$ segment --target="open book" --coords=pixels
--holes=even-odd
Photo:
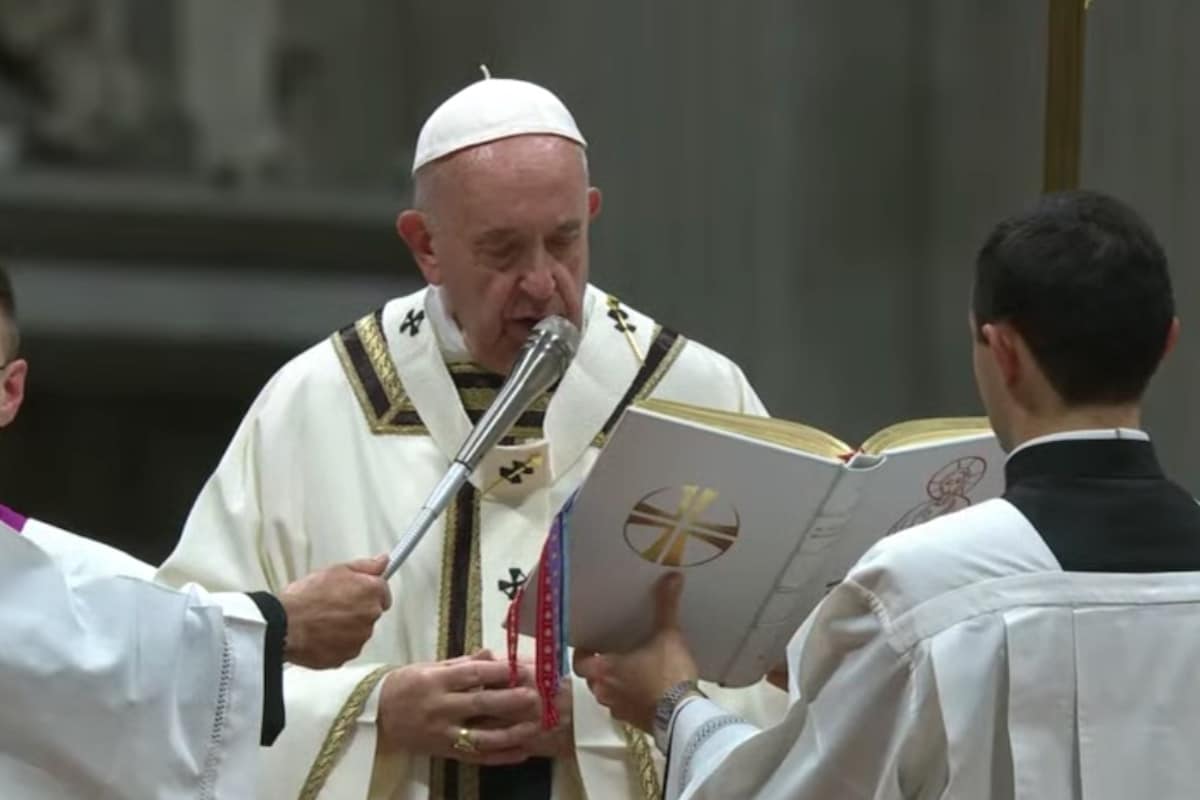
[[[803,620],[867,549],[884,536],[999,495],[1003,487],[1003,455],[985,418],[934,419],[905,422],[881,430],[856,449],[815,428],[783,420],[754,417],[651,399],[629,408],[612,434],[564,520],[561,546],[564,636],[571,646],[604,652],[621,652],[639,644],[653,629],[653,585],[666,572],[679,569],[686,577],[680,621],[704,679],[731,686],[747,685],[784,660],[785,646]],[[535,591],[523,595],[518,615],[521,633],[535,633]],[[536,571],[527,586],[539,585]]]

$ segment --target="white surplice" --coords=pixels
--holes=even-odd
[[[503,622],[513,586],[536,563],[552,518],[593,465],[606,423],[642,373],[645,395],[754,414],[766,413],[740,369],[725,357],[682,337],[665,340],[652,320],[590,286],[585,297],[585,326],[578,354],[544,410],[539,430],[515,433],[534,438],[494,449],[471,478],[478,504],[459,502],[433,528],[392,580],[395,602],[358,659],[342,669],[318,672],[292,667],[284,671],[288,725],[266,758],[261,797],[294,798],[304,791],[321,798],[419,800],[438,793],[429,758],[415,753],[376,757],[377,682],[387,666],[439,660],[455,637],[466,651],[483,645],[502,658],[506,644]],[[463,402],[480,376],[450,365],[464,350],[432,289],[388,302],[380,315],[361,320],[351,341],[338,335],[301,354],[274,376],[252,407],[189,517],[181,542],[160,573],[167,582],[196,581],[212,587],[276,588],[323,565],[390,551],[473,427]],[[553,765],[553,797],[642,797],[653,779],[637,770],[654,757],[643,739],[635,742],[643,757],[636,760],[623,732],[577,681],[573,688],[577,759]],[[722,695],[727,703],[764,725],[778,719],[785,705],[784,693],[765,685]],[[373,363],[377,381],[354,377],[364,360]],[[464,766],[459,785],[471,787],[478,777]],[[532,642],[525,641],[521,652],[532,657]]]
[[[162,800],[252,797],[257,783],[263,694],[263,647],[265,624],[254,602],[244,594],[209,594],[193,585],[180,592],[131,576],[152,573],[151,567],[105,546],[30,519],[20,532],[0,523],[0,691],[0,796],[23,800],[64,800],[68,798]]]
[[[671,733],[668,797],[713,800],[740,797],[764,800],[928,798],[1106,800],[1196,797],[1200,778],[1194,743],[1200,740],[1200,693],[1195,690],[1200,651],[1200,573],[1132,574],[1065,573],[1036,530],[1017,509],[1005,500],[994,500],[883,539],[827,597],[792,640],[788,654],[792,703],[782,723],[761,731],[708,700],[690,700],[678,710]]]
[[[69,580],[82,580],[88,578],[126,576],[149,581],[153,579],[156,571],[153,566],[133,557],[122,551],[92,539],[74,534],[36,519],[28,519],[21,531],[25,538],[33,542],[54,559],[57,567],[67,575]]]

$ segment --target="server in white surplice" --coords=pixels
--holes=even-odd
[[[284,660],[318,669],[338,665],[358,653],[389,601],[382,557],[324,570],[281,589],[278,596],[263,592],[211,594],[193,584],[177,592],[149,582],[155,568],[104,544],[75,535],[0,505],[0,699],[0,796],[25,800],[59,800],[63,798],[240,798],[253,796],[257,782],[259,744],[271,746],[286,722],[281,677]],[[23,402],[27,364],[21,357],[14,291],[4,268],[0,266],[0,430],[14,421]]]
[[[670,576],[659,589],[660,632],[633,655],[582,655],[575,666],[613,715],[653,729],[668,758],[668,798],[1195,798],[1200,779],[1200,697],[1195,678],[1200,656],[1200,507],[1189,493],[1165,477],[1147,434],[1140,429],[1140,405],[1147,383],[1180,333],[1165,257],[1150,229],[1131,210],[1107,196],[1084,192],[1045,197],[1034,209],[1000,223],[978,254],[970,324],[977,382],[993,425],[1009,453],[1004,497],[887,537],[862,558],[795,635],[788,652],[791,706],[783,722],[761,731],[699,693],[686,644],[671,622],[679,587]]]

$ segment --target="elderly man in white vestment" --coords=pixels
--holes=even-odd
[[[584,140],[569,112],[552,93],[528,82],[487,78],[462,90],[434,111],[419,134],[414,165],[415,207],[400,214],[396,225],[429,286],[392,301],[286,364],[259,395],[193,510],[178,548],[162,568],[166,580],[272,587],[322,563],[393,546],[494,396],[534,324],[551,314],[566,317],[583,331],[578,353],[559,384],[531,408],[493,451],[395,577],[396,607],[355,665],[323,674],[290,668],[285,676],[290,725],[267,757],[262,797],[411,800],[454,798],[639,798],[658,794],[659,765],[647,738],[611,719],[570,679],[558,698],[559,728],[542,733],[538,695],[530,685],[509,688],[503,622],[509,602],[537,560],[553,516],[583,479],[624,407],[652,395],[756,415],[765,410],[738,366],[719,354],[674,332],[589,283],[588,226],[600,210],[600,193],[589,185]],[[733,708],[763,724],[783,713],[784,693],[766,684],[722,695]]]
[[[332,567],[292,583],[276,597],[263,592],[209,594],[193,584],[178,592],[147,581],[154,568],[112,548],[25,517],[0,504],[0,682],[5,707],[0,719],[0,785],[3,796],[31,800],[70,798],[245,798],[256,792],[259,745],[273,742],[284,722],[281,672],[283,659],[313,667],[336,666],[358,653],[388,602],[388,588],[379,577],[385,558]],[[24,398],[25,361],[20,359],[15,300],[6,272],[0,267],[0,429],[14,421]]]
[[[1165,257],[1149,228],[1128,208],[1101,194],[1082,192],[1047,197],[1032,210],[999,224],[978,255],[971,322],[977,383],[996,432],[1009,452],[1004,497],[888,537],[866,554],[804,624],[789,646],[791,707],[781,724],[762,730],[701,694],[688,650],[673,621],[681,579],[672,574],[659,587],[659,633],[630,655],[577,654],[576,668],[614,715],[653,730],[668,756],[668,798],[876,798],[1159,800],[1200,797],[1200,690],[1200,508],[1192,496],[1164,476],[1147,435],[1139,429],[1141,395],[1179,331]]]

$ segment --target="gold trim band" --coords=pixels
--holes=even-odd
[[[332,771],[345,752],[353,725],[361,714],[371,693],[383,677],[395,667],[386,664],[374,670],[362,679],[351,692],[334,720],[310,769],[297,800],[315,800],[324,787]]]
[[[662,795],[662,789],[650,747],[646,738],[640,731],[625,723],[621,723],[620,727],[628,749],[643,800],[658,800]]]
[[[468,483],[447,509],[443,534],[443,554],[439,605],[437,658],[442,660],[474,652],[481,646],[482,634],[481,605],[481,568],[479,548],[480,510],[479,497]],[[430,761],[430,800],[478,800],[480,793],[480,770],[476,765],[432,757]],[[460,653],[455,642],[451,641],[455,596],[458,591],[462,591],[465,619],[460,621],[463,640]],[[460,546],[468,547],[467,576],[457,574]],[[446,785],[448,768],[456,771],[457,793],[451,796]],[[466,586],[461,588],[462,578],[466,577]],[[464,502],[469,496],[471,503]]]

